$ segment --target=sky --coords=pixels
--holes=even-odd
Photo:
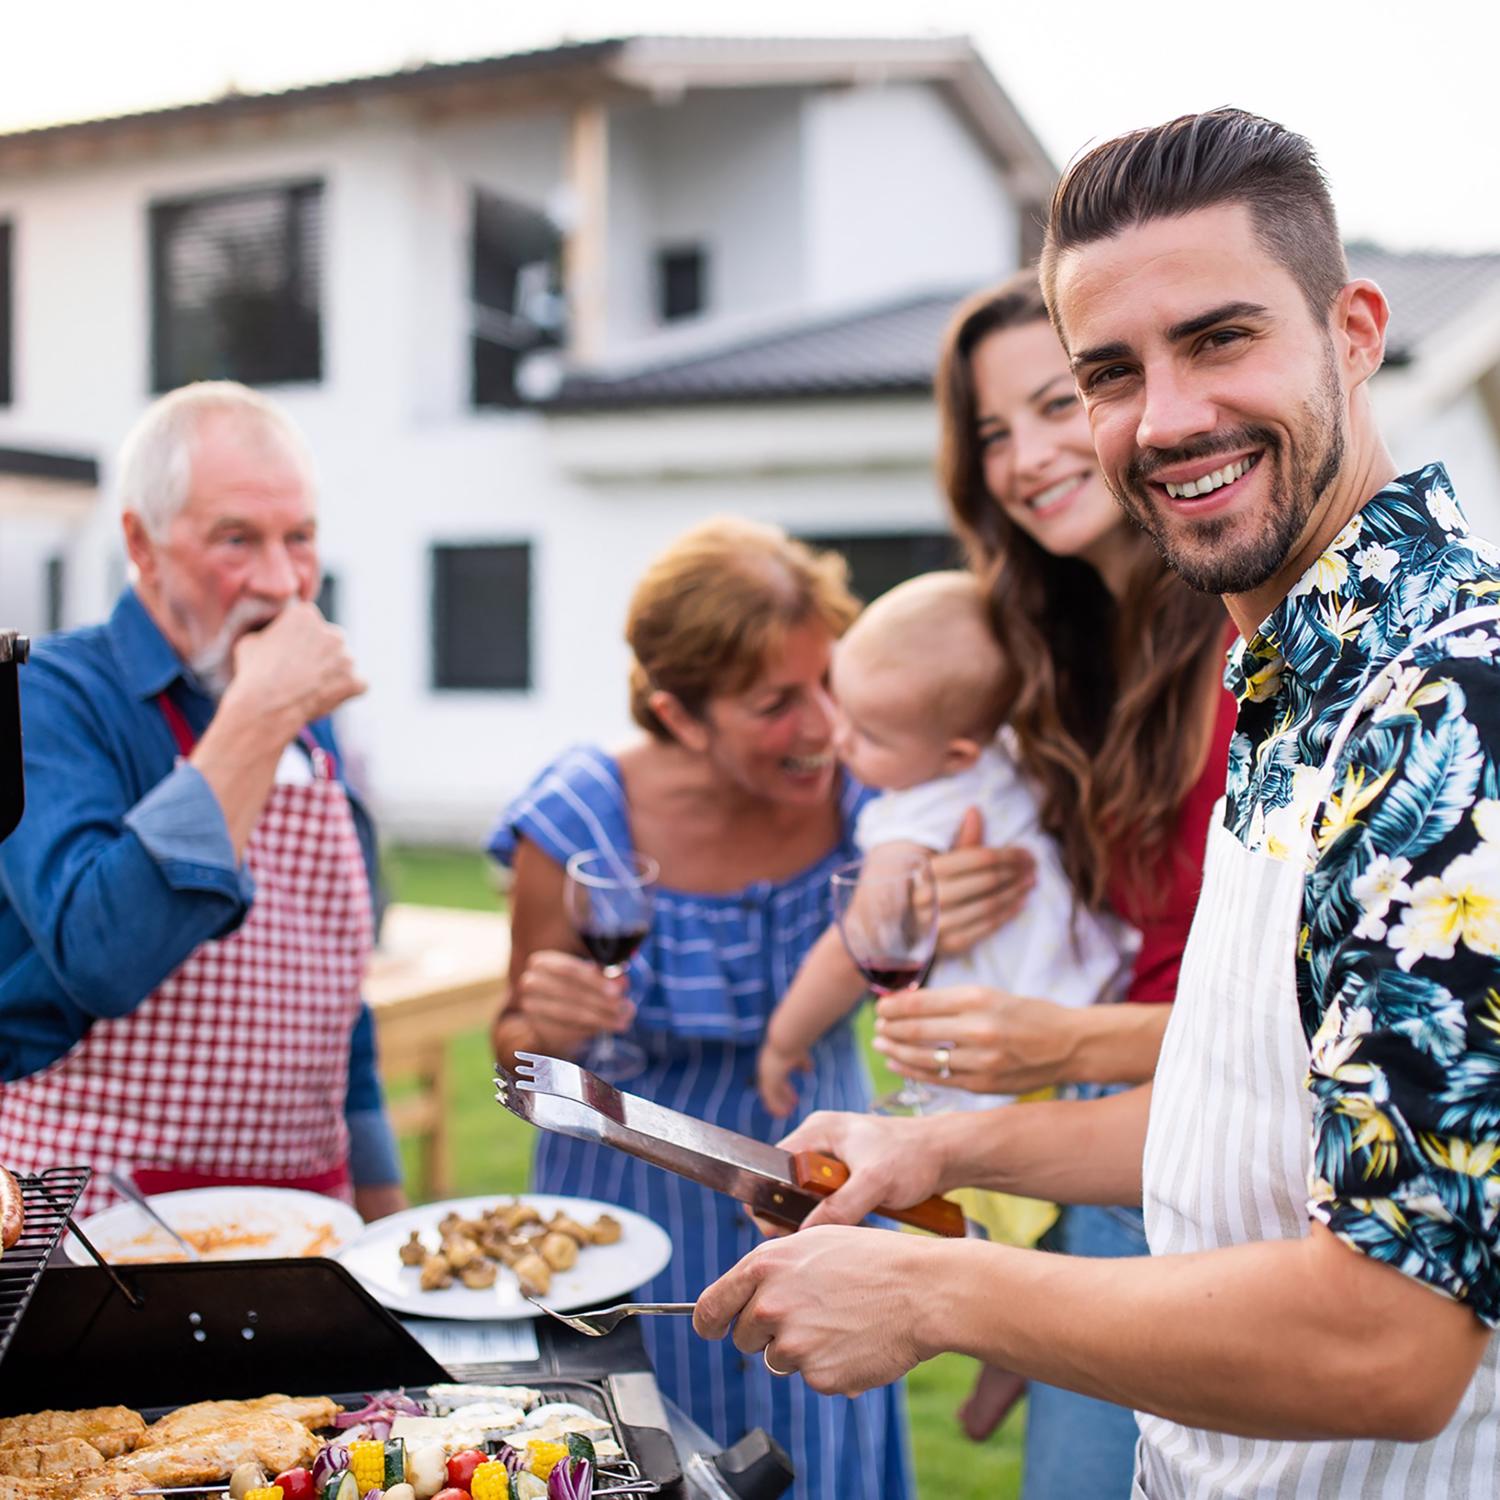
[[[0,130],[215,97],[229,88],[254,91],[597,37],[643,33],[745,35],[969,35],[1059,165],[1089,142],[1189,111],[1233,103],[1269,116],[1308,135],[1324,160],[1347,239],[1372,238],[1394,247],[1500,251],[1500,6],[1492,0],[1242,0],[1026,0],[615,0],[547,0],[524,6],[500,0],[258,0],[247,6],[188,0],[0,0]]]

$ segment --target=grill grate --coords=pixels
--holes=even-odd
[[[0,1256],[0,1360],[4,1356],[22,1316],[40,1280],[43,1271],[65,1228],[75,1205],[91,1174],[88,1167],[63,1167],[49,1169],[34,1176],[16,1175],[22,1193],[25,1217],[22,1233],[16,1244]]]

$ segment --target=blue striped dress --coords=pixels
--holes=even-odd
[[[829,919],[827,878],[840,862],[855,857],[852,824],[868,793],[847,779],[840,790],[845,832],[838,846],[805,871],[783,881],[757,881],[729,894],[700,895],[666,889],[657,892],[653,929],[632,964],[629,977],[637,1012],[631,1036],[648,1054],[647,1070],[625,1085],[631,1092],[770,1143],[814,1109],[864,1111],[869,1103],[867,1076],[848,1022],[831,1031],[814,1049],[815,1072],[801,1078],[799,1111],[792,1121],[777,1121],[763,1109],[755,1087],[755,1056],[771,1010]],[[729,1341],[700,1341],[686,1319],[643,1319],[642,1330],[661,1388],[722,1444],[764,1426],[788,1449],[799,1478],[791,1494],[801,1500],[894,1500],[912,1493],[903,1394],[898,1385],[852,1399],[814,1394],[799,1378],[772,1377],[758,1355],[742,1356]],[[641,1290],[646,1300],[690,1301],[760,1241],[737,1202],[606,1147],[554,1135],[540,1136],[533,1168],[534,1190],[600,1199],[642,1212],[668,1229],[675,1248],[670,1266]],[[581,746],[563,754],[504,812],[489,851],[508,865],[522,836],[561,865],[578,849],[633,848],[619,765],[601,750]]]

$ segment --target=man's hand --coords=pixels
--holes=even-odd
[[[823,1226],[760,1245],[699,1296],[693,1328],[704,1338],[721,1338],[733,1327],[733,1343],[746,1354],[762,1354],[777,1374],[799,1373],[815,1391],[853,1396],[898,1379],[935,1351],[922,1347],[917,1334],[925,1301],[934,1295],[930,1264],[933,1242],[881,1229]]]
[[[1028,850],[1019,846],[997,849],[985,848],[982,814],[972,806],[965,813],[951,850],[933,855],[932,864],[938,887],[939,923],[938,952],[944,956],[963,954],[1019,914],[1035,882],[1035,859]]]
[[[357,675],[342,631],[326,622],[314,604],[299,600],[286,607],[269,625],[238,640],[234,650],[235,673],[209,726],[189,758],[219,801],[236,860],[242,855],[271,790],[281,754],[304,726],[366,690],[364,681]]]
[[[804,1220],[803,1229],[823,1225],[854,1225],[880,1206],[896,1208],[910,1207],[944,1190],[941,1176],[945,1157],[929,1138],[933,1121],[819,1111],[779,1142],[781,1149],[793,1152],[814,1150],[835,1157],[850,1169],[850,1180],[821,1203]]]
[[[314,604],[299,600],[286,607],[267,627],[241,637],[234,647],[234,673],[221,705],[220,712],[244,712],[275,726],[284,746],[308,723],[327,715],[343,703],[363,693],[367,686],[356,669],[343,631],[326,621]]]

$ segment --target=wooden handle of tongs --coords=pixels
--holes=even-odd
[[[965,1219],[960,1207],[946,1198],[935,1196],[908,1208],[896,1209],[885,1207],[876,1208],[875,1213],[944,1237],[963,1238],[966,1233]],[[810,1151],[793,1153],[794,1173],[798,1187],[827,1196],[845,1184],[851,1175],[847,1166],[836,1159],[820,1153]]]

